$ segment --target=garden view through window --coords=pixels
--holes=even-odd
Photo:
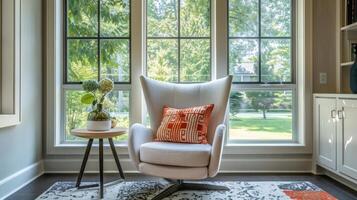
[[[230,142],[242,142],[291,141],[295,140],[295,93],[296,89],[294,63],[294,0],[227,0],[228,8],[227,16],[228,20],[228,58],[228,66],[216,66],[212,65],[212,41],[211,34],[213,17],[212,13],[211,0],[147,0],[145,5],[146,11],[145,21],[146,35],[146,46],[144,54],[146,61],[146,72],[148,77],[159,80],[170,82],[184,83],[205,82],[214,79],[213,71],[223,68],[234,77],[232,91],[230,99],[229,128],[229,133],[228,137]],[[78,139],[69,135],[72,128],[85,127],[88,108],[80,103],[81,85],[84,80],[110,78],[115,82],[115,91],[111,93],[104,106],[108,106],[110,114],[118,119],[120,127],[129,127],[130,103],[130,94],[131,82],[136,80],[131,80],[131,42],[130,15],[131,9],[130,0],[64,0],[64,64],[62,89],[63,93],[63,115],[64,127],[62,141],[67,142],[77,142]],[[116,139],[118,141],[127,139],[127,134]],[[212,71],[212,66],[217,68]],[[137,90],[142,88],[131,88]]]
[[[70,129],[85,127],[89,108],[89,106],[81,104],[80,97],[82,93],[80,84],[86,80],[100,80],[104,78],[109,78],[115,82],[115,90],[108,97],[104,104],[111,116],[117,118],[119,127],[129,127],[129,105],[130,91],[121,89],[121,85],[130,84],[130,0],[65,0],[65,13],[64,17],[65,27],[65,64],[63,89],[64,93],[64,130],[65,134],[63,140],[67,142],[72,142],[80,139],[70,135]],[[127,134],[115,139],[118,140],[127,140]]]
[[[173,82],[203,82],[211,80],[211,4],[210,0],[147,0],[147,75],[152,78],[159,80]]]
[[[228,12],[229,28],[228,34],[229,56],[229,73],[233,75],[234,79],[234,84],[238,86],[233,88],[239,88],[232,91],[230,99],[230,120],[229,141],[292,141],[294,137],[293,127],[295,122],[293,112],[294,106],[294,82],[292,58],[292,49],[293,39],[292,35],[293,19],[292,10],[293,0],[229,0]]]

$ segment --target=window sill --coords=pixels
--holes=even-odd
[[[306,145],[300,143],[296,143],[290,142],[292,143],[229,143],[224,146],[228,147],[305,147]]]
[[[306,145],[298,143],[229,143],[224,146],[228,148],[241,147],[306,147]],[[86,147],[87,143],[64,143],[62,144],[58,144],[54,147],[58,147],[61,148],[61,147],[65,148],[78,147],[76,148]],[[115,146],[118,148],[126,148],[128,147],[127,143],[115,143]],[[98,145],[97,143],[93,143],[93,147],[98,147]],[[109,144],[104,143],[105,148],[106,147],[108,146],[109,148]]]

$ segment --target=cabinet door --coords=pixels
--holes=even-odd
[[[338,102],[339,115],[338,132],[338,151],[339,159],[338,157],[339,171],[342,173],[352,178],[357,179],[357,100],[351,99],[339,99]]]
[[[316,151],[317,161],[319,165],[335,170],[336,170],[337,166],[336,155],[336,126],[337,128],[336,121],[336,108],[337,106],[336,99],[332,98],[316,98],[315,101],[315,136],[317,141],[316,146]]]

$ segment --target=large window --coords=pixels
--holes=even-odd
[[[295,134],[294,97],[295,93],[293,55],[293,0],[229,0],[228,5],[228,44],[229,54],[228,59],[229,65],[228,69],[230,74],[234,75],[234,87],[230,100],[230,130],[229,139],[232,141],[244,142],[251,141],[293,141],[296,139]]]
[[[149,77],[160,80],[174,82],[202,82],[211,80],[211,0],[147,0],[147,41],[146,45],[147,51],[147,73]]]
[[[145,123],[145,108],[141,107],[143,98],[138,78],[144,71],[150,78],[170,82],[183,83],[206,82],[231,73],[234,77],[230,102],[228,142],[249,143],[294,142],[298,141],[297,122],[297,74],[295,66],[295,8],[296,0],[227,0],[223,1],[201,0],[156,0],[134,1],[131,15],[131,0],[64,0],[63,45],[63,62],[61,105],[61,143],[76,143],[78,139],[70,135],[71,129],[85,126],[88,108],[80,103],[81,84],[84,80],[110,78],[115,82],[115,90],[109,97],[106,103],[111,115],[117,118],[121,127],[129,127],[130,122]],[[228,35],[226,29],[213,29],[223,24],[228,24]],[[222,9],[227,2],[227,13],[219,13]],[[131,35],[131,25],[138,33]],[[126,140],[126,135],[116,140]],[[228,49],[228,55],[222,48]],[[217,61],[217,65],[212,65],[213,61]],[[212,39],[212,32],[217,37]],[[229,63],[224,66],[218,63]],[[226,38],[228,42],[226,46],[224,41]],[[146,38],[142,41],[143,33]],[[213,6],[212,2],[220,6]]]
[[[105,104],[109,109],[110,114],[118,119],[120,127],[129,127],[129,104],[130,92],[127,88],[131,81],[130,74],[130,48],[131,44],[130,35],[130,0],[65,0],[64,7],[65,11],[64,20],[64,54],[63,99],[64,110],[63,115],[63,129],[64,135],[60,138],[65,142],[72,142],[77,139],[69,134],[71,129],[85,126],[88,108],[80,103],[81,87],[80,85],[83,81],[92,79],[99,80],[105,78],[109,78],[115,82],[115,90],[110,94],[109,99]],[[116,139],[123,140],[127,137],[126,135]]]

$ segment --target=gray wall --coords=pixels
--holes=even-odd
[[[42,58],[41,54],[42,44],[42,37],[41,16],[42,10],[41,0],[22,0],[22,7],[21,16],[22,24],[21,28],[22,46],[21,54],[22,72],[22,90],[21,94],[22,108],[22,122],[20,125],[12,127],[0,129],[0,181],[24,168],[29,166],[41,160],[42,154],[42,126],[41,122],[42,112]]]
[[[336,78],[337,69],[336,66],[336,23],[336,0],[314,0],[313,3],[314,22],[313,23],[314,32],[313,43],[314,47],[313,54],[313,93],[334,93],[337,91]],[[319,79],[319,73],[327,73],[327,84],[320,84]]]

